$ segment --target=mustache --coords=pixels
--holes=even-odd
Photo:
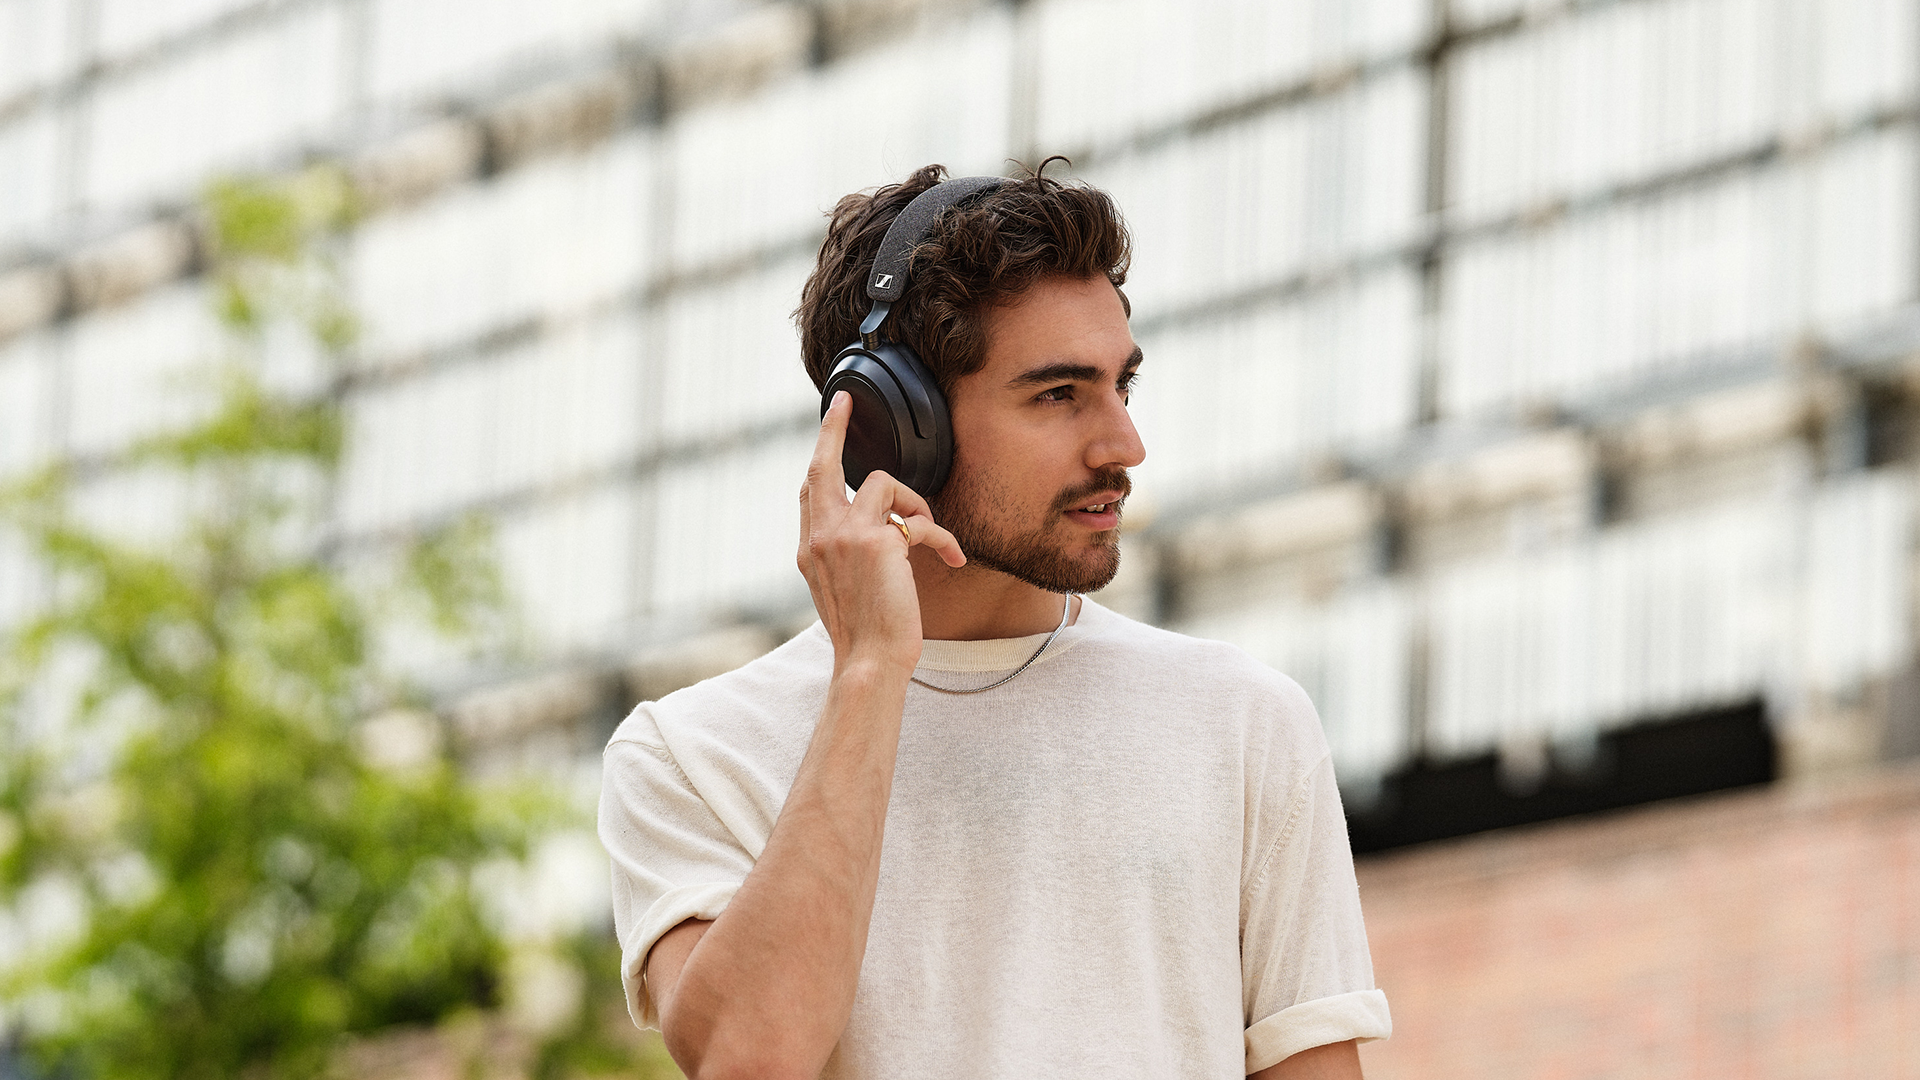
[[[1056,501],[1056,510],[1066,511],[1085,504],[1085,500],[1094,495],[1110,491],[1120,491],[1122,502],[1131,492],[1131,479],[1126,469],[1118,466],[1111,466],[1098,471],[1093,479],[1064,493]]]

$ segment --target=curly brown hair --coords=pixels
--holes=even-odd
[[[985,314],[991,307],[1008,304],[1043,277],[1106,275],[1131,313],[1123,290],[1130,259],[1130,238],[1118,210],[1107,193],[1080,183],[1065,183],[1043,176],[1051,157],[1042,166],[942,213],[910,260],[910,283],[902,300],[892,306],[883,336],[912,348],[927,365],[944,392],[950,394],[956,380],[981,368],[985,361]],[[796,312],[804,364],[816,387],[822,387],[837,354],[858,337],[858,326],[872,305],[864,286],[888,226],[915,196],[947,178],[943,165],[927,165],[901,183],[843,197],[831,212],[828,232]]]

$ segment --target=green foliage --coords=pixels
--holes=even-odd
[[[334,284],[333,266],[321,241],[351,224],[359,211],[351,184],[339,168],[319,165],[289,180],[271,184],[242,178],[218,182],[209,189],[205,202],[214,261],[213,277],[217,311],[229,327],[256,332],[273,313],[296,313],[321,346],[336,354],[351,345],[358,325]]]
[[[484,638],[502,633],[497,616],[505,607],[505,588],[490,554],[493,536],[488,521],[470,514],[417,541],[406,554],[406,572],[421,587],[416,591],[430,627],[444,636],[463,639]]]
[[[84,1078],[309,1077],[323,1073],[345,1036],[438,1019],[500,1002],[506,951],[472,883],[477,866],[523,855],[539,832],[562,819],[558,801],[524,789],[479,789],[458,770],[436,721],[375,659],[391,612],[412,610],[441,634],[469,635],[501,626],[502,593],[484,524],[467,520],[422,540],[397,561],[387,601],[351,584],[318,541],[344,430],[335,398],[276,393],[257,375],[268,327],[292,322],[337,363],[354,327],[327,252],[353,205],[338,171],[318,168],[288,182],[223,182],[207,196],[215,303],[232,345],[209,385],[214,404],[197,424],[138,443],[100,473],[168,477],[183,503],[178,535],[146,543],[100,527],[79,510],[87,478],[58,466],[0,493],[0,525],[25,540],[55,582],[45,608],[0,639],[0,913],[65,912],[69,932],[27,940],[17,956],[0,955],[0,1030],[12,1025],[27,1067]],[[369,750],[370,715],[425,727],[424,749],[402,760]]]
[[[633,1028],[626,1014],[624,992],[618,977],[621,951],[610,936],[582,935],[571,942],[571,962],[584,974],[583,1001],[589,1006],[578,1011],[570,1022],[540,1045],[530,1064],[530,1080],[559,1080],[579,1076],[618,1076],[626,1080],[680,1080],[682,1074],[672,1060],[656,1032],[641,1033]]]

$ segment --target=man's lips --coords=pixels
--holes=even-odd
[[[1068,505],[1068,512],[1117,512],[1126,497],[1126,493],[1118,490],[1109,490],[1091,494]]]
[[[1094,494],[1071,506],[1064,512],[1067,517],[1097,531],[1103,531],[1117,527],[1120,517],[1120,511],[1126,496],[1122,491],[1111,490]]]

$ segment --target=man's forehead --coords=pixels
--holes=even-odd
[[[1132,337],[1125,309],[1115,288],[1103,275],[1086,278],[1044,278],[1013,303],[996,309],[986,319],[986,358],[980,374],[989,385],[1021,385],[1049,378],[1056,381],[1112,378],[1141,363],[1141,352]]]

